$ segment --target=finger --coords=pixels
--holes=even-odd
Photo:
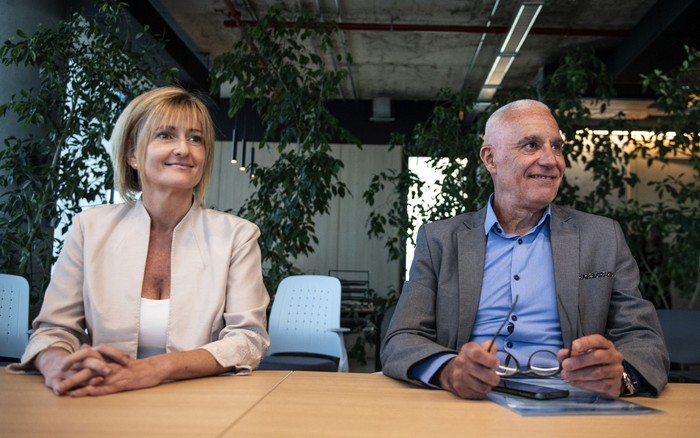
[[[74,390],[68,393],[69,396],[74,397],[97,396],[110,394],[115,393],[121,391],[116,385],[109,385],[104,383],[96,386],[91,385],[85,386]]]
[[[97,386],[103,383],[104,382],[104,378],[101,376],[95,376],[88,382],[88,386]]]
[[[569,353],[569,349],[567,349],[561,348],[556,354],[557,360],[561,363],[570,356]]]
[[[471,342],[464,345],[461,350],[470,360],[482,366],[490,369],[494,369],[498,367],[499,363],[496,353],[497,349],[497,345],[494,343],[490,351],[488,349],[491,341],[487,341],[481,344],[476,344],[475,342]]]
[[[496,342],[486,341],[480,344],[480,345],[486,352],[494,355],[495,356],[498,349],[498,346]]]
[[[601,335],[597,334],[582,337],[575,340],[572,345],[572,355],[578,354],[582,354],[594,349],[608,349],[612,347],[614,348],[612,342]]]
[[[111,370],[108,364],[101,357],[97,358],[90,357],[86,359],[80,364],[83,369],[90,369],[93,373],[103,377],[105,377],[110,374]]]
[[[65,372],[77,366],[80,368],[81,367],[80,363],[86,359],[92,357],[97,358],[101,358],[100,354],[91,347],[83,345],[80,349],[72,353],[64,358],[62,366],[61,371]]]
[[[575,368],[569,369],[571,365],[567,362],[566,366],[562,372],[562,378],[571,381],[583,380],[588,381],[604,380],[607,379],[620,380],[624,369],[621,363],[615,363],[597,364],[585,367]]]
[[[59,382],[54,388],[54,392],[59,395],[63,395],[74,388],[86,385],[93,376],[92,371],[88,369],[84,369],[64,379]]]
[[[491,390],[493,385],[498,383],[499,377],[493,370],[479,366],[470,361],[466,356],[458,356],[448,362],[443,374],[444,380],[441,379],[442,387],[452,392],[462,398],[471,399],[483,399]]]
[[[93,348],[98,352],[111,360],[120,364],[126,366],[131,358],[129,355],[114,347],[108,344],[101,344]]]

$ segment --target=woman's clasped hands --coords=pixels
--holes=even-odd
[[[147,364],[145,360],[134,359],[113,346],[106,344],[94,346],[84,345],[72,354],[61,348],[50,348],[44,351],[37,360],[51,362],[51,370],[45,374],[45,383],[56,395],[68,395],[74,397],[108,394],[127,390],[154,386],[160,383],[161,379],[157,377],[158,373],[148,372],[153,370],[153,364]]]

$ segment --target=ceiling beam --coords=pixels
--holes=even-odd
[[[656,3],[639,22],[635,28],[630,31],[622,43],[611,53],[603,57],[609,70],[614,76],[618,76],[625,72],[630,65],[637,60],[652,56],[652,53],[645,53],[679,18],[684,16],[689,7],[693,4],[695,0],[663,0]],[[650,60],[649,64],[657,64],[669,53],[658,53],[663,57]],[[691,23],[691,29],[696,29],[697,23]],[[699,9],[696,4],[695,9]]]
[[[143,26],[149,26],[148,32],[158,40],[163,41],[165,50],[180,66],[180,70],[185,72],[193,87],[208,92],[210,87],[209,74],[209,70],[200,57],[196,55],[180,37],[176,31],[172,28],[157,9],[153,7],[149,1],[137,0],[125,0],[128,10],[134,18]]]

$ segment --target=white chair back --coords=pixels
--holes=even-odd
[[[339,371],[348,371],[347,355],[342,334],[345,330],[340,328],[341,283],[336,277],[313,275],[288,276],[279,283],[272,307],[268,327],[271,343],[268,355],[279,353],[307,353],[320,354],[339,358]]]
[[[24,351],[28,341],[29,334],[28,325],[29,303],[29,285],[25,278],[20,276],[5,274],[0,274],[0,356],[11,358],[20,358]]]

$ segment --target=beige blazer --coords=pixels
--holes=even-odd
[[[171,261],[171,296],[166,352],[185,351],[200,348],[207,349],[223,367],[234,366],[237,373],[246,373],[257,366],[269,347],[269,337],[266,330],[266,314],[269,298],[262,279],[260,250],[257,241],[260,231],[254,224],[230,214],[193,206],[174,231]],[[33,323],[34,332],[21,360],[21,367],[28,367],[37,353],[50,346],[59,346],[73,352],[83,343],[94,345],[108,343],[135,357],[137,353],[142,285],[149,240],[150,218],[140,201],[131,206],[123,204],[95,207],[76,215],[56,265],[39,314]]]

